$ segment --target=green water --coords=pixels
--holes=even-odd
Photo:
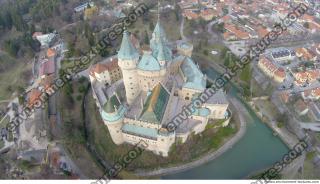
[[[255,113],[246,106],[250,114],[245,135],[230,149],[216,159],[206,164],[182,172],[164,176],[161,178],[166,179],[243,179],[250,174],[268,167],[282,158],[284,154],[288,152],[288,147],[277,137],[272,134],[272,130],[262,122],[255,114]],[[211,69],[204,70],[208,77],[213,78],[216,76],[216,72]],[[239,99],[240,99],[237,95],[237,90],[235,86],[232,86],[229,93]]]

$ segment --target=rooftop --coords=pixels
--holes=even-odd
[[[145,104],[144,104],[142,112],[140,116],[140,120],[148,122],[159,123],[161,123],[163,117],[169,98],[170,94],[169,93],[161,83],[158,83],[153,89],[151,93],[147,98]]]

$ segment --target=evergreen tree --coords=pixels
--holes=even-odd
[[[147,30],[145,30],[144,44],[147,44],[148,46],[149,42],[149,38]]]

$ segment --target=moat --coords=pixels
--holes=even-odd
[[[243,101],[237,94],[237,88],[233,86],[229,90],[229,95],[233,96],[241,101],[248,111],[250,115],[247,119],[247,129],[245,135],[231,148],[218,158],[205,164],[195,168],[170,175],[162,176],[163,179],[242,179],[253,173],[264,169],[271,166],[274,163],[281,159],[284,154],[288,152],[288,147],[284,144],[280,138],[273,135],[273,131],[258,118],[255,114]],[[214,69],[208,68],[203,71],[208,77],[214,79],[217,73]]]

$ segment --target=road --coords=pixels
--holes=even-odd
[[[182,20],[180,26],[180,33],[182,40],[187,41],[189,40],[185,37],[184,32],[184,27],[185,17],[182,16],[181,18]]]

